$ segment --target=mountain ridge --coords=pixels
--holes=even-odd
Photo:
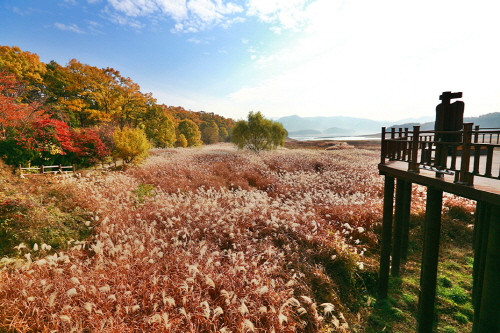
[[[410,128],[415,125],[420,125],[422,130],[434,130],[434,120],[428,121],[434,117],[429,116],[425,116],[418,118],[407,118],[396,121],[378,121],[365,118],[360,118],[344,116],[329,116],[301,117],[297,115],[279,117],[276,121],[282,124],[284,128],[288,131],[290,136],[353,136],[380,133],[382,127],[390,128],[393,127],[406,127]],[[500,128],[500,112],[494,112],[474,117],[465,117],[463,122],[471,122],[481,127]]]

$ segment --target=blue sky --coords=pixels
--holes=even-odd
[[[54,60],[63,65],[74,59],[93,66],[114,68],[140,85],[143,92],[152,92],[158,102],[197,111],[206,111],[237,119],[245,118],[249,111],[261,111],[265,116],[274,118],[294,114],[301,116],[333,116],[340,115],[381,120],[395,120],[412,117],[434,116],[434,109],[441,91],[463,91],[466,117],[500,111],[500,49],[498,45],[500,2],[488,0],[425,0],[413,1],[387,0],[73,0],[0,0],[0,45],[18,46],[23,50],[38,54],[43,62]]]

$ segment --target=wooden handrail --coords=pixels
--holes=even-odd
[[[490,129],[480,128],[470,123],[465,123],[463,129],[459,131],[439,131],[429,130],[421,131],[420,126],[416,126],[412,129],[391,127],[389,133],[386,127],[382,129],[381,144],[381,154],[380,163],[385,165],[387,158],[391,161],[400,161],[408,163],[408,171],[418,173],[421,168],[436,171],[436,177],[441,178],[446,174],[455,174],[455,182],[467,185],[473,185],[474,176],[500,179],[500,169],[498,177],[495,173],[493,159],[498,159],[494,153],[495,149],[500,147],[500,129]],[[441,141],[435,139],[438,137],[451,139],[450,134],[456,134],[458,141]],[[497,166],[498,161],[494,160]],[[472,171],[468,168],[472,167]]]

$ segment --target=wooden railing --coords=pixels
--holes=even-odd
[[[22,165],[19,165],[19,169],[21,177],[22,176],[27,175],[50,174],[55,174],[59,173],[61,174],[65,173],[72,172],[74,173],[76,169],[74,165],[72,166],[52,165],[46,166],[43,165],[38,167],[22,167]],[[29,172],[24,172],[27,171]]]
[[[481,129],[471,123],[464,123],[463,129],[459,131],[421,131],[419,126],[414,126],[412,131],[407,128],[391,128],[389,133],[386,128],[382,128],[381,147],[381,163],[385,165],[386,161],[403,161],[408,163],[408,171],[418,173],[422,169],[436,171],[436,177],[441,178],[447,175],[455,175],[454,182],[467,185],[473,185],[475,176],[500,179],[500,169],[494,170],[494,166],[500,162],[500,156],[494,161],[495,149],[500,147],[500,129],[485,128]]]

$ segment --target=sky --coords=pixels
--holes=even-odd
[[[388,0],[96,0],[0,0],[0,45],[15,46],[40,56],[40,60],[47,63],[53,60],[64,66],[72,59],[101,68],[111,67],[140,85],[143,92],[151,92],[160,104],[183,107],[187,110],[212,112],[235,119],[245,119],[249,111],[260,111],[268,118],[296,115],[303,117],[320,116],[346,116],[390,121],[434,115],[442,91],[464,92],[465,116],[475,116],[500,111],[500,19],[500,1],[486,0],[426,0],[412,1]]]

